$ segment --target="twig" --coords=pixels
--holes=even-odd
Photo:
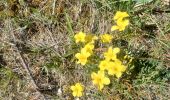
[[[52,11],[52,15],[56,14],[55,13],[56,1],[57,0],[53,0]]]
[[[37,91],[41,94],[44,99],[45,100],[47,100],[43,94],[38,90],[40,90],[35,81],[33,78],[33,76],[29,68],[28,64],[26,64],[26,62],[23,56],[20,52],[17,46],[15,44],[16,49],[17,47],[17,52],[19,56],[19,58],[24,69],[26,70],[27,74],[29,77],[33,85],[33,86],[35,89]]]
[[[45,96],[40,92],[40,90],[35,81],[33,78],[33,76],[29,68],[29,66],[26,62],[24,58],[23,54],[20,53],[20,51],[16,45],[16,39],[14,34],[12,34],[13,33],[15,32],[11,32],[12,35],[14,43],[12,43],[16,48],[16,50],[19,56],[20,61],[24,69],[26,70],[27,74],[33,85],[33,86],[35,89],[37,91],[42,95],[43,99],[43,100],[47,100]]]

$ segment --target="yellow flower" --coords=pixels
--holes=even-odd
[[[116,20],[121,19],[121,20],[126,17],[128,17],[130,16],[126,13],[128,12],[125,12],[117,11],[113,19]]]
[[[75,56],[78,60],[77,64],[78,63],[82,64],[80,65],[85,65],[87,63],[87,59],[90,55],[90,53],[85,50],[81,50],[81,53],[77,53]]]
[[[110,43],[111,42],[113,37],[111,36],[113,35],[108,34],[104,34],[100,36],[101,39],[103,43]]]
[[[115,60],[117,61],[111,62],[110,61],[109,66],[107,70],[108,70],[108,74],[111,75],[116,75],[117,78],[120,78],[122,74],[126,69],[126,68],[123,64],[122,66],[122,62],[119,60]]]
[[[87,34],[85,38],[85,42],[88,43],[94,43],[95,41],[96,39],[97,41],[98,37],[92,34]]]
[[[121,31],[125,30],[126,26],[129,25],[129,20],[127,20],[123,19],[130,16],[126,13],[128,12],[125,12],[117,11],[116,14],[113,19],[115,20],[117,25],[112,26],[111,31],[117,30]]]
[[[90,55],[93,53],[94,45],[90,43],[86,44],[84,48],[81,49],[85,51],[89,53],[90,53]]]
[[[85,42],[85,40],[86,34],[82,32],[77,33],[74,37],[76,42],[76,43],[81,42]]]
[[[105,76],[104,71],[98,71],[98,73],[93,72],[91,75],[92,80],[93,84],[98,86],[99,90],[101,90],[104,86],[105,85],[109,85],[110,83],[110,79],[109,78]]]
[[[75,85],[71,86],[72,94],[74,97],[80,97],[84,94],[82,93],[84,89],[84,88],[82,84],[80,83],[76,83]]]
[[[111,61],[105,60],[104,60],[100,62],[99,66],[100,70],[104,70],[103,71],[107,69],[109,66],[109,62]]]
[[[120,19],[117,21],[117,25],[115,25],[111,27],[111,31],[117,30],[121,31],[125,30],[126,26],[129,25],[129,20],[124,20]]]
[[[117,48],[112,49],[112,47],[109,47],[107,52],[104,53],[104,56],[106,60],[117,60],[117,55],[116,54],[120,52],[120,48],[116,47]]]

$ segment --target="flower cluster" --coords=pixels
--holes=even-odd
[[[107,52],[104,53],[105,60],[104,58],[104,60],[100,62],[99,66],[100,70],[107,70],[109,75],[116,75],[117,78],[120,78],[122,74],[125,70],[126,68],[118,58],[117,60],[117,53],[121,52],[120,51],[120,49],[116,47],[117,48],[112,49],[112,47],[109,47]]]
[[[118,78],[120,78],[122,74],[126,69],[126,68],[118,58],[117,60],[117,53],[121,52],[119,51],[121,50],[117,47],[115,48],[109,47],[107,51],[105,52],[104,53],[104,60],[100,61],[99,66],[98,66],[100,70],[99,69],[98,74],[94,73],[91,74],[91,77],[93,81],[93,84],[97,85],[101,91],[102,87],[103,89],[103,85],[108,85],[110,82],[109,78],[105,77],[105,73],[103,72],[107,71],[109,75],[114,75]]]
[[[93,34],[86,34],[88,35],[84,34],[86,33],[80,32],[78,33],[74,36],[76,43],[83,42],[81,43],[86,43],[84,47],[82,48],[81,49],[79,54],[78,52],[75,56],[78,60],[77,64],[78,63],[82,64],[80,65],[85,65],[87,62],[88,57],[90,57],[93,53],[95,39],[96,41],[98,39],[97,36],[91,35]]]
[[[116,47],[114,48],[111,46],[108,47],[108,48],[103,54],[102,60],[99,62],[98,69],[99,69],[98,72],[92,72],[91,75],[92,83],[96,86],[97,86],[99,90],[102,90],[104,86],[104,85],[108,85],[110,84],[110,80],[108,77],[108,75],[115,76],[118,78],[120,78],[125,70],[126,70],[126,66],[124,65],[123,65],[122,61],[118,59],[118,56],[117,56],[120,51],[120,48]],[[92,34],[87,34],[82,32],[78,32],[74,37],[76,43],[82,43],[83,45],[83,46],[80,50],[80,52],[75,55],[76,59],[78,60],[77,63],[77,64],[86,65],[88,61],[88,58],[93,54],[94,54],[95,45],[95,41],[98,40],[98,37]],[[129,19],[123,19],[130,16],[125,12],[117,11],[117,12],[113,19],[115,20],[117,25],[112,26],[111,31],[117,30],[121,31],[125,30],[125,28],[129,23]],[[84,89],[83,85],[80,83],[76,83],[75,85],[71,86],[71,90],[73,91],[73,96],[76,97],[81,97]],[[105,33],[105,34],[100,35],[99,37],[103,44],[104,43],[111,43],[113,36],[110,34]]]

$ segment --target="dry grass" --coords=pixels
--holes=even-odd
[[[170,56],[169,52],[170,50],[170,22],[170,16],[166,6],[157,0],[156,2],[147,4],[136,8],[128,9],[132,7],[123,3],[125,7],[121,7],[118,1],[118,7],[115,5],[117,2],[101,0],[58,0],[9,0],[5,1],[1,0],[0,3],[0,99],[5,100],[10,100],[14,99],[21,100],[25,99],[32,100],[41,100],[46,99],[53,100],[73,100],[70,89],[70,85],[74,84],[75,82],[80,81],[87,86],[88,86],[85,91],[85,96],[81,99],[88,100],[101,100],[108,99],[106,100],[136,99],[136,100],[140,99],[155,100],[159,99],[164,100],[170,98],[169,92],[170,90],[169,83],[170,74],[169,70],[170,62],[169,64]],[[140,60],[155,60],[152,63],[156,60],[156,67],[160,68],[159,72],[156,68],[145,74],[140,69],[135,78],[131,77],[123,78],[119,81],[116,81],[113,77],[113,84],[107,87],[101,92],[97,92],[97,89],[92,86],[90,75],[91,70],[89,65],[86,70],[75,64],[75,60],[74,56],[77,51],[78,46],[74,42],[73,37],[76,32],[81,31],[88,33],[100,34],[105,33],[111,33],[110,30],[112,24],[113,26],[112,18],[115,12],[122,9],[131,13],[131,24],[127,30],[122,33],[116,32],[112,32],[114,37],[113,45],[132,52],[131,54],[137,58],[136,63]],[[30,72],[23,66],[22,58],[23,59]],[[141,51],[147,53],[147,56],[142,56]],[[62,94],[57,93],[60,88],[62,90]],[[90,66],[97,66],[95,63]],[[150,75],[147,77],[142,77],[146,75]],[[145,66],[142,62],[141,66]],[[38,85],[36,89],[34,85]],[[34,80],[35,84],[31,81]],[[155,8],[161,8],[155,10]]]

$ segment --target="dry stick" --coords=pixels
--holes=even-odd
[[[38,90],[40,90],[35,81],[33,78],[33,75],[32,75],[30,70],[28,64],[26,64],[26,61],[25,61],[23,56],[20,52],[20,51],[16,45],[16,39],[14,34],[12,34],[13,40],[15,42],[11,44],[15,44],[14,45],[16,48],[18,55],[19,53],[19,58],[23,67],[26,71],[29,77],[29,79],[31,79],[32,84],[33,82],[33,86],[35,89],[37,91],[41,94],[44,100],[47,100],[45,96]],[[11,33],[13,33],[12,31]]]
[[[47,100],[43,94],[38,90],[40,90],[35,81],[33,78],[33,75],[32,75],[30,70],[28,64],[26,64],[26,61],[25,61],[23,56],[20,52],[17,46],[16,47],[16,43],[15,42],[15,46],[17,49],[17,53],[19,54],[19,58],[21,62],[22,65],[26,71],[28,75],[31,80],[31,81],[33,84],[33,86],[35,89],[37,91],[41,94],[44,99],[45,100]]]
[[[56,1],[57,0],[53,0],[52,11],[52,15],[56,14],[55,13]]]
[[[31,80],[32,84],[33,82],[33,87],[41,94],[44,99],[45,100],[47,100],[43,94],[39,91],[39,88],[36,83],[34,79],[33,80],[33,75],[32,75],[30,70],[28,64],[26,64],[26,61],[25,61],[23,56],[19,51],[17,46],[15,44],[15,46],[17,49],[17,51],[19,55],[20,60],[22,65],[26,71],[28,75]]]

